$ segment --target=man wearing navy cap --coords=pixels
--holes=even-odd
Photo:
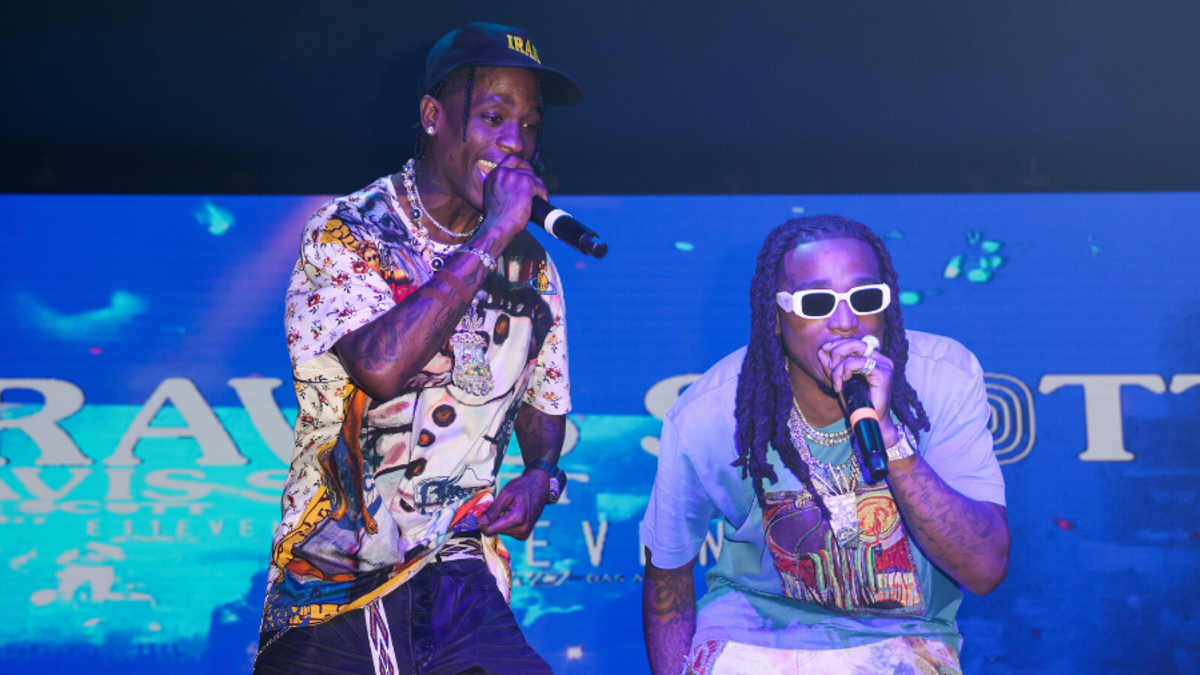
[[[473,23],[446,35],[430,51],[419,87],[419,132],[414,155],[400,171],[321,208],[307,223],[287,294],[286,329],[299,405],[295,454],[283,493],[282,521],[274,537],[256,673],[549,673],[549,666],[527,645],[507,604],[511,576],[506,551],[497,534],[528,538],[546,504],[556,502],[566,478],[557,466],[570,402],[563,295],[555,265],[526,229],[533,196],[549,196],[535,173],[544,105],[574,105],[583,95],[571,78],[547,66],[524,29]],[[526,470],[496,493],[498,471],[514,430]]]

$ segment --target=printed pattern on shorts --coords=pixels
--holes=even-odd
[[[709,640],[695,646],[692,651],[685,665],[682,675],[712,675],[714,666],[726,646],[727,642],[723,640]]]
[[[932,639],[902,636],[867,645],[843,649],[813,650],[787,650],[723,641],[709,641],[695,647],[683,675],[699,674],[706,675],[824,675],[830,673],[904,673],[914,675],[962,675],[956,652],[944,643]],[[709,658],[715,647],[717,651]]]
[[[381,598],[366,604],[364,614],[367,626],[369,642],[376,675],[399,675],[399,669],[395,654],[391,634]]]

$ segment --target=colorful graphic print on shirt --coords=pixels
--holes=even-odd
[[[922,616],[925,611],[925,600],[906,529],[886,482],[875,486],[861,485],[857,493],[857,511],[862,533],[858,545],[844,547],[838,543],[828,522],[822,519],[818,505],[805,490],[764,494],[763,523],[766,542],[782,582],[783,594],[787,597],[814,604],[833,612],[886,616]]]

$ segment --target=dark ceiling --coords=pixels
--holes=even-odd
[[[15,2],[0,11],[5,104],[0,111],[0,191],[14,192],[223,193],[345,193],[397,168],[410,153],[420,61],[428,47],[447,30],[473,20],[491,21],[528,27],[544,62],[570,72],[585,89],[585,103],[548,114],[544,154],[552,188],[560,193],[786,193],[1200,190],[1200,3],[1014,0],[990,3],[628,1],[585,3],[557,2],[241,2],[212,0],[186,3]]]

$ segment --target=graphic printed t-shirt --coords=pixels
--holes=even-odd
[[[523,232],[510,243],[474,300],[482,323],[475,332],[483,338],[494,386],[484,395],[472,394],[453,383],[454,350],[446,343],[391,401],[373,401],[357,390],[332,349],[339,338],[386,313],[433,276],[432,252],[416,234],[387,176],[360,191],[322,207],[307,223],[286,299],[286,330],[299,409],[296,425],[296,449],[283,495],[282,521],[275,535],[262,631],[321,622],[380,597],[416,573],[447,541],[448,533],[470,521],[488,502],[522,402],[553,416],[570,411],[563,291],[554,264],[532,236]],[[507,556],[496,537],[483,537],[483,550],[503,590],[508,586]],[[358,467],[343,430],[359,420],[362,467]]]
[[[698,555],[715,517],[723,532],[718,560],[706,575],[709,591],[699,602],[694,645],[709,640],[725,640],[778,649],[823,649],[855,647],[902,635],[940,639],[957,650],[962,642],[954,620],[963,594],[955,582],[931,564],[908,535],[886,483],[858,485],[857,513],[862,533],[859,546],[838,546],[803,485],[786,468],[773,448],[768,454],[780,482],[764,484],[765,507],[757,501],[751,481],[730,465],[737,457],[734,441],[734,401],[744,348],[722,360],[685,391],[665,419],[655,485],[640,532],[658,568],[678,568]],[[907,377],[926,409],[932,429],[921,434],[917,451],[950,486],[970,498],[1004,504],[1004,489],[989,430],[989,408],[980,367],[969,351],[950,339],[909,330]],[[808,443],[816,459],[836,466],[848,459],[852,447],[849,442],[829,447]],[[822,430],[830,434],[845,428],[841,421]]]

